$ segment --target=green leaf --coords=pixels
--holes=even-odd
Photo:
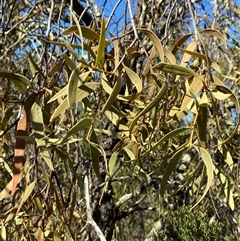
[[[163,199],[164,195],[166,189],[167,183],[173,171],[176,167],[177,163],[179,162],[180,158],[184,152],[188,149],[186,145],[182,145],[184,146],[179,147],[175,152],[173,156],[171,157],[169,162],[164,172],[161,182],[160,190],[160,194]]]
[[[122,85],[121,77],[119,77],[115,75],[115,83],[111,93],[103,107],[101,111],[100,112],[101,115],[103,115],[106,110],[109,109],[109,108],[113,103],[115,101],[120,90]]]
[[[136,73],[129,68],[127,66],[123,65],[126,73],[130,80],[135,86],[137,90],[138,93],[141,93],[142,91],[142,81]]]
[[[207,146],[207,126],[208,112],[208,108],[206,107],[200,106],[197,118],[197,122],[198,134],[199,140],[201,144],[201,147],[205,148],[206,150]]]
[[[34,180],[33,182],[29,184],[21,197],[19,201],[20,202],[16,213],[18,213],[20,210],[23,204],[24,204],[31,194],[35,186],[35,184],[37,180]]]
[[[105,54],[105,49],[106,45],[105,40],[105,22],[104,18],[102,18],[101,27],[100,37],[99,42],[98,50],[96,58],[96,65],[100,67],[103,65]]]
[[[178,65],[174,64],[173,64],[164,63],[160,63],[156,65],[153,67],[164,72],[174,74],[174,75],[187,76],[191,75],[196,76],[196,73],[192,70],[188,68]]]
[[[191,129],[192,128],[182,127],[183,128],[179,128],[172,131],[165,135],[150,148],[144,153],[140,156],[143,157],[149,154],[155,150],[161,145],[168,140],[175,137],[180,134],[186,131],[190,131]]]
[[[0,77],[2,78],[6,78],[12,81],[15,86],[21,91],[24,92],[26,90],[27,86],[30,86],[30,82],[29,79],[22,75],[16,73],[12,73],[8,72],[0,71]]]
[[[236,96],[230,89],[223,85],[216,85],[216,90],[224,94],[230,94],[229,98],[235,105],[237,116],[237,121],[236,125],[234,129],[229,136],[229,133],[228,136],[224,141],[222,141],[220,145],[224,145],[223,144],[230,141],[234,136],[237,133],[240,121],[240,108],[238,98]]]
[[[93,168],[96,174],[100,181],[102,181],[102,179],[100,173],[99,167],[100,155],[99,151],[94,146],[90,144],[91,156],[92,156]],[[90,137],[90,141],[96,144],[97,145],[99,145],[98,139],[96,134],[94,130],[93,130]]]
[[[202,159],[206,168],[207,178],[207,183],[203,193],[201,197],[197,202],[192,208],[192,209],[198,205],[202,200],[205,196],[210,188],[214,178],[214,174],[213,169],[214,171],[213,164],[212,160],[207,150],[203,148],[198,146],[192,145],[197,151]]]
[[[67,95],[69,87],[69,85],[67,85],[64,87],[51,98],[47,103],[49,103],[62,97],[63,96]],[[82,83],[86,81],[87,78],[91,72],[92,71],[90,71],[82,73],[79,77],[78,83],[78,87],[82,85]]]
[[[88,96],[94,91],[96,90],[96,88],[101,84],[94,82],[91,82],[84,84],[79,87],[79,89],[77,89],[76,98],[76,103],[82,100]],[[66,97],[61,103],[55,110],[52,115],[50,119],[50,123],[51,122],[56,118],[64,113],[67,109],[69,109],[68,99]]]
[[[1,125],[3,128],[6,127],[6,126],[10,120],[11,120],[13,111],[15,106],[13,106],[15,105],[11,106],[4,112],[3,117],[1,123]]]
[[[180,120],[189,113],[190,109],[189,107],[198,93],[202,88],[203,87],[203,83],[201,79],[199,79],[203,77],[199,76],[197,77],[199,78],[194,77],[192,82],[188,88],[186,85],[186,93],[182,101],[181,107],[180,109],[175,107],[171,110],[170,115],[173,119],[170,120],[166,123],[172,123]]]
[[[68,105],[69,105],[72,116],[73,122],[74,122],[75,111],[76,107],[76,98],[78,82],[80,81],[81,83],[82,84],[80,76],[81,74],[79,67],[78,65],[73,71],[69,79],[68,88],[68,96],[67,94],[68,101]]]
[[[44,78],[45,78],[41,70],[38,66],[36,62],[34,61],[32,56],[30,52],[28,52],[28,60],[30,67],[31,71],[33,75],[37,72]]]
[[[76,60],[80,58],[80,57],[75,51],[72,46],[73,45],[70,45],[64,38],[63,41],[68,50]],[[82,50],[82,45],[80,45],[80,46]]]
[[[65,54],[60,55],[64,58],[69,68],[73,71],[76,67],[75,63],[74,62],[70,57]]]
[[[167,93],[168,86],[166,81],[163,81],[161,88],[158,93],[152,101],[141,111],[137,115],[133,120],[129,128],[130,135],[134,127],[137,123],[138,119],[144,115],[151,110],[154,106],[158,105],[160,101],[164,98],[166,93]]]
[[[91,118],[84,118],[82,119],[77,123],[68,131],[64,137],[64,139],[66,139],[78,132],[82,130],[91,126],[92,120]]]
[[[137,28],[137,30],[142,32],[147,36],[148,36],[153,43],[153,44],[157,50],[158,53],[161,61],[164,62],[164,50],[160,40],[155,33],[147,29]]]
[[[51,170],[54,170],[49,151],[47,149],[47,145],[46,140],[42,139],[45,137],[44,132],[44,125],[42,113],[42,110],[38,102],[35,102],[32,107],[31,110],[32,127],[34,131],[34,135],[37,145],[38,146],[40,150],[41,156],[47,164]]]
[[[129,156],[130,160],[136,160],[136,156],[134,154],[131,150],[126,147],[128,146],[124,147],[123,149],[127,154]]]
[[[119,153],[120,152],[116,151],[111,155],[111,157],[109,161],[109,167],[108,165],[109,172],[109,176],[112,176],[114,169],[116,165],[117,158]]]

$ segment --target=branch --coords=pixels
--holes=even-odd
[[[90,204],[89,186],[89,183],[87,173],[84,178],[84,187],[86,203],[87,220],[89,224],[93,225],[92,226],[95,230],[97,234],[101,241],[107,241],[102,232],[96,223],[93,219],[92,216],[92,212]]]
[[[86,26],[89,26],[91,23],[93,19],[91,15],[87,12],[85,10],[85,13],[84,11],[84,7],[80,4],[78,0],[74,0],[72,1],[73,3],[72,9],[78,14],[79,17],[84,12],[82,19]],[[67,0],[67,2],[70,6],[71,3],[71,0]]]

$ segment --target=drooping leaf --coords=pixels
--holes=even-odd
[[[35,186],[37,180],[34,180],[33,182],[29,184],[23,194],[20,199],[20,201],[16,214],[19,212],[23,204],[24,204],[31,194]]]
[[[74,119],[76,106],[77,100],[76,102],[77,88],[79,80],[81,83],[80,74],[81,76],[81,72],[78,65],[73,71],[69,79],[68,88],[68,96],[67,94],[68,103],[72,116],[73,121],[74,123]]]
[[[121,79],[122,78],[115,75],[114,78],[115,76],[115,83],[111,93],[108,98],[101,111],[100,112],[101,115],[103,115],[106,110],[109,109],[109,108],[113,103],[116,99],[119,92],[121,88],[122,83]]]
[[[178,47],[180,47],[187,39],[188,41],[188,37],[189,38],[194,34],[188,34],[186,35],[185,35],[178,39],[174,46],[173,47],[171,51],[173,55],[174,54],[175,54],[178,49]]]
[[[84,118],[82,119],[77,123],[68,131],[64,137],[64,139],[66,139],[70,137],[74,134],[82,130],[91,126],[92,120],[91,118]]]
[[[105,27],[105,21],[103,17],[102,19],[101,26],[101,30],[100,34],[98,50],[96,58],[96,65],[101,67],[103,65],[105,54],[105,50],[106,46],[105,39],[106,32]]]
[[[226,48],[226,39],[224,35],[217,30],[213,29],[202,29],[204,30],[200,30],[199,33],[201,33],[215,37],[220,39],[223,43],[225,48]]]
[[[36,62],[34,61],[32,56],[30,52],[28,52],[28,60],[30,67],[31,71],[33,75],[37,72],[44,78],[44,76],[41,70],[38,66]]]
[[[188,147],[185,145],[183,145],[176,150],[173,155],[170,159],[168,164],[164,172],[161,182],[160,190],[160,194],[163,199],[164,195],[166,189],[167,183],[173,171],[176,167],[177,163],[179,162],[180,158],[187,149]]]
[[[13,111],[15,106],[13,105],[11,106],[5,110],[1,123],[1,124],[3,128],[6,127],[6,126],[9,122],[11,119]]]
[[[160,40],[155,33],[147,29],[137,28],[137,30],[143,32],[146,36],[150,37],[149,38],[153,43],[153,44],[156,48],[160,58],[163,63],[164,61],[164,50]]]
[[[51,103],[52,101],[57,100],[57,99],[62,97],[63,96],[67,95],[68,91],[68,88],[70,88],[69,85],[67,85],[64,87],[51,98],[47,103]],[[82,73],[79,77],[78,84],[77,86],[79,87],[81,86],[84,81],[85,83],[85,81],[91,72],[92,71],[90,71]],[[90,83],[87,83],[87,85],[90,85]]]
[[[192,208],[196,207],[203,199],[207,193],[210,188],[214,178],[213,167],[213,163],[211,158],[207,150],[201,147],[200,147],[193,145],[193,146],[197,151],[202,159],[206,168],[207,180],[207,182],[203,193],[201,197],[197,202]]]
[[[109,176],[112,176],[114,169],[116,165],[117,159],[119,153],[120,152],[116,151],[111,155],[109,162],[108,168],[109,172]]]
[[[180,127],[182,128],[178,128],[170,132],[165,135],[150,148],[140,156],[143,157],[149,154],[155,150],[161,145],[168,140],[175,137],[180,134],[184,132],[192,130],[190,129],[192,128],[184,127]]]
[[[77,90],[76,97],[76,103],[82,100],[88,96],[94,91],[96,90],[99,85],[99,83],[95,82],[90,82],[80,86]],[[68,100],[66,97],[61,103],[55,110],[51,116],[50,121],[51,122],[56,118],[61,115],[68,109],[69,109]]]
[[[161,88],[158,93],[152,101],[141,111],[136,116],[133,120],[129,128],[130,135],[134,127],[137,123],[138,119],[144,115],[148,112],[155,106],[159,104],[159,103],[164,97],[167,91],[168,87],[167,82],[165,81],[163,81]]]
[[[238,130],[239,125],[240,121],[240,107],[238,99],[234,93],[228,88],[223,84],[219,83],[221,84],[216,86],[216,90],[224,94],[228,94],[230,95],[229,98],[234,104],[236,109],[237,119],[237,121],[235,127],[231,133],[226,139],[221,142],[221,146],[222,145],[225,143],[230,141],[234,136]]]
[[[0,71],[0,78],[6,78],[12,81],[15,86],[21,91],[25,91],[28,85],[29,86],[30,86],[30,82],[29,79],[24,76],[20,74],[15,73],[7,72]]]
[[[43,139],[45,135],[44,134],[44,124],[41,106],[40,105],[38,102],[35,102],[32,107],[31,110],[32,127],[34,131],[34,135],[38,148],[39,146],[41,156],[44,160],[51,170],[54,170],[50,154],[48,149],[47,148],[47,144],[45,139]]]
[[[138,75],[133,71],[131,69],[124,65],[124,70],[125,68],[126,73],[130,80],[134,85],[136,88],[138,93],[141,93],[142,91],[142,85],[143,85],[142,81]]]
[[[96,149],[96,147],[90,144],[91,155],[92,157],[93,168],[96,174],[100,181],[102,181],[102,178],[101,178],[99,166],[100,156],[99,150]],[[96,134],[94,130],[93,130],[91,134],[90,139],[91,142],[97,144],[95,145],[99,145],[98,139]]]

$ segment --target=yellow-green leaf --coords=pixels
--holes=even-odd
[[[64,139],[66,139],[73,135],[74,134],[82,130],[91,126],[92,120],[91,118],[84,118],[82,119],[77,123],[68,131],[64,137]]]
[[[102,18],[101,27],[101,31],[100,35],[99,42],[98,50],[96,58],[96,65],[101,67],[104,61],[105,53],[105,49],[106,45],[105,40],[105,22],[104,18]]]
[[[167,82],[165,81],[163,81],[161,88],[158,93],[152,101],[141,111],[137,115],[133,120],[129,128],[130,135],[134,127],[137,123],[138,119],[144,115],[148,112],[155,106],[159,104],[159,103],[164,97],[167,91],[168,87]]]
[[[0,71],[0,78],[6,78],[12,81],[15,86],[21,91],[25,91],[28,85],[29,86],[30,86],[30,82],[29,79],[22,75],[15,73]]]
[[[196,76],[196,73],[192,70],[188,68],[174,64],[162,63],[160,63],[156,65],[153,67],[164,72],[174,74],[174,75],[187,76],[191,75]]]
[[[199,33],[201,33],[213,36],[218,38],[223,42],[225,49],[226,47],[226,39],[224,35],[218,31],[214,29],[202,29],[204,30],[200,30]]]
[[[89,94],[96,90],[96,89],[99,85],[99,83],[94,82],[90,82],[80,86],[77,90],[76,97],[76,103],[87,97]],[[64,113],[69,107],[68,103],[68,99],[66,97],[61,103],[55,110],[52,115],[50,119],[50,123],[51,122],[56,118]]]
[[[126,66],[124,64],[124,68],[126,72],[126,73],[130,80],[135,86],[137,90],[137,91],[139,94],[142,90],[142,81],[136,73]]]
[[[215,98],[222,101],[223,100],[225,100],[231,96],[231,94],[225,93],[219,92],[221,91],[213,91],[211,92]]]
[[[203,193],[201,197],[193,207],[193,208],[197,206],[202,200],[205,196],[210,188],[213,180],[214,178],[214,174],[213,163],[211,158],[207,150],[201,147],[193,145],[193,146],[197,151],[202,159],[206,168],[207,180],[206,186]]]
[[[150,37],[149,38],[153,43],[153,44],[156,48],[159,55],[161,61],[164,62],[164,50],[160,40],[155,33],[147,29],[137,28],[137,30],[143,32],[146,36]]]
[[[44,134],[44,125],[42,111],[40,104],[37,102],[35,102],[32,107],[31,109],[31,113],[32,127],[34,131],[34,135],[38,148],[39,146],[41,156],[47,164],[51,170],[54,170],[49,151],[47,148],[47,144],[45,139],[43,139],[45,135]]]
[[[109,167],[108,165],[109,172],[110,177],[113,173],[114,169],[116,165],[117,159],[119,153],[120,152],[116,151],[111,155],[111,157],[109,161]]]
[[[101,111],[100,112],[101,115],[104,114],[104,113],[112,104],[116,99],[119,92],[121,88],[122,83],[121,78],[121,77],[115,75],[115,83],[111,93],[108,98]]]
[[[165,191],[166,189],[168,179],[169,181],[170,175],[171,175],[173,171],[180,159],[180,158],[182,155],[187,149],[186,145],[183,145],[176,150],[173,155],[170,159],[168,164],[165,170],[161,181],[160,194],[163,199]]]
[[[33,182],[29,184],[23,194],[20,199],[20,202],[18,208],[17,213],[19,212],[22,206],[29,197],[31,194],[35,186],[35,184],[37,180],[34,180]]]
[[[93,168],[96,174],[100,181],[102,181],[102,179],[100,173],[99,164],[100,158],[100,154],[98,150],[94,146],[90,144],[90,147],[92,159]],[[98,139],[96,134],[94,130],[93,130],[91,134],[90,139],[91,142],[97,144],[95,145],[99,145]]]
[[[63,96],[67,95],[69,86],[67,85],[64,87],[51,98],[48,102],[49,103],[50,103],[55,100],[57,100],[57,99],[62,97]],[[91,71],[86,72],[82,73],[79,77],[78,86],[81,86],[83,82],[85,82],[86,79]],[[89,84],[88,82],[87,86]]]

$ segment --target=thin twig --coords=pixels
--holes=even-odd
[[[130,14],[130,18],[132,23],[132,26],[134,31],[135,39],[137,39],[138,41],[138,38],[139,40],[138,35],[134,21],[133,15],[132,12],[130,0],[127,0],[129,13]]]
[[[109,17],[108,21],[106,25],[106,30],[107,30],[111,20],[117,8],[122,1],[123,0],[118,0],[118,1],[115,5]]]

